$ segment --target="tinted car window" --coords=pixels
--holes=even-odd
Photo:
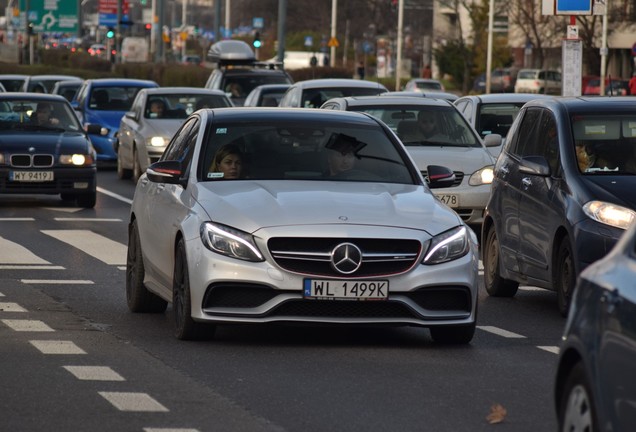
[[[539,128],[539,118],[541,113],[541,109],[529,108],[523,117],[518,135],[519,137],[517,141],[509,148],[510,153],[523,157],[524,156],[536,155],[540,154],[536,137],[537,132]]]

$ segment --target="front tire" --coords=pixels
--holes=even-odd
[[[96,204],[96,198],[97,194],[94,190],[93,192],[85,194],[81,194],[77,196],[77,202],[80,207],[87,208],[93,208]]]
[[[123,164],[121,159],[121,155],[118,153],[117,160],[117,174],[118,178],[123,180],[132,178],[132,171],[123,167]]]
[[[486,290],[490,296],[501,297],[513,297],[516,293],[518,289],[518,283],[514,281],[502,278],[500,274],[501,259],[500,252],[500,246],[494,225],[491,225],[487,233],[483,250],[484,282]]]
[[[214,326],[209,326],[193,321],[192,316],[191,297],[188,266],[184,240],[180,239],[178,243],[175,255],[175,260],[173,278],[173,307],[175,318],[175,335],[177,339],[184,340],[193,340],[198,339],[202,336],[204,329],[208,329],[212,335],[214,331]]]
[[[126,295],[128,307],[131,312],[140,313],[161,313],[165,311],[167,307],[167,301],[147,290],[143,283],[145,272],[137,223],[135,219],[129,229],[129,236],[127,253],[126,272]]]
[[[141,167],[141,165],[139,161],[139,155],[136,149],[133,152],[133,168],[132,173],[133,181],[136,183],[143,173]]]
[[[576,272],[571,245],[568,238],[564,238],[561,242],[559,246],[556,265],[555,284],[557,292],[558,306],[560,314],[564,317],[567,317],[572,297],[576,283]]]
[[[559,431],[565,432],[574,431],[596,432],[599,431],[597,424],[596,410],[594,406],[594,401],[589,383],[585,375],[583,364],[579,362],[571,370],[565,382],[563,393],[559,402]]]

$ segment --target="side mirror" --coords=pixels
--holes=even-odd
[[[454,172],[448,168],[443,166],[433,165],[428,165],[427,168],[427,177],[429,188],[442,188],[449,187],[453,185],[456,179]]]
[[[496,147],[501,145],[503,140],[502,136],[499,134],[489,134],[484,137],[484,143],[486,147]]]
[[[542,156],[527,156],[522,158],[519,168],[519,172],[525,174],[536,175],[546,177],[550,175],[550,167],[547,160]]]
[[[184,171],[180,161],[159,161],[150,165],[146,171],[147,177],[150,181],[158,183],[179,184],[185,187],[186,180],[182,178]]]
[[[101,126],[102,125],[96,124],[85,124],[85,129],[88,134],[96,135],[100,135],[104,136],[108,135],[108,129]]]
[[[136,120],[136,115],[134,111],[129,111],[124,114],[125,117],[134,120]]]

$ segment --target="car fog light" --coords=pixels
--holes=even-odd
[[[77,189],[87,189],[89,185],[88,182],[74,182],[73,185],[74,188]]]

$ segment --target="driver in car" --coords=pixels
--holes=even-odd
[[[334,134],[330,139],[326,145],[327,150],[328,168],[327,176],[332,177],[341,175],[353,169],[358,158],[357,152],[365,145],[355,138],[344,134]]]

